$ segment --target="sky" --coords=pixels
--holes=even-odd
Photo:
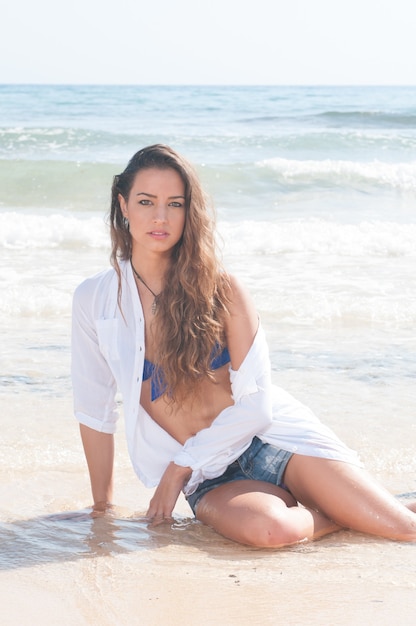
[[[71,0],[67,3],[56,0],[13,0],[3,9],[0,30],[0,83],[103,84],[314,85],[416,85],[416,0],[110,0]]]

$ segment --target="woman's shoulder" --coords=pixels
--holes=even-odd
[[[75,297],[81,297],[85,294],[90,294],[98,288],[102,288],[106,284],[111,284],[111,283],[116,275],[115,268],[108,268],[84,279],[75,289]]]
[[[229,275],[230,294],[228,306],[228,310],[229,314],[226,321],[226,338],[231,357],[232,365],[232,369],[236,370],[239,368],[250,348],[256,335],[259,325],[259,319],[257,311],[248,289],[244,285],[236,276]]]
[[[75,289],[73,297],[73,307],[74,311],[79,309],[93,312],[95,317],[101,317],[101,314],[112,315],[116,307],[118,295],[118,276],[115,268],[108,268],[83,280]]]
[[[243,313],[252,312],[255,310],[253,299],[247,287],[239,278],[232,274],[227,274],[227,278],[229,286],[229,310],[232,315],[239,313]]]

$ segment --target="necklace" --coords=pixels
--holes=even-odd
[[[133,272],[136,278],[146,287],[149,292],[153,295],[154,299],[151,307],[151,311],[153,315],[155,314],[157,307],[157,302],[160,295],[161,294],[155,294],[153,291],[146,283],[136,270],[133,265],[132,261],[130,261]]]

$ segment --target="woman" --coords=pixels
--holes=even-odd
[[[344,527],[397,540],[416,540],[415,503],[406,508],[372,479],[361,466],[355,453],[349,449],[305,407],[271,383],[269,357],[261,325],[250,297],[236,279],[222,271],[215,254],[215,234],[201,187],[193,168],[168,146],[154,145],[135,153],[122,175],[114,177],[110,218],[113,268],[83,282],[75,292],[73,312],[73,376],[74,402],[89,470],[95,512],[106,511],[112,501],[113,439],[117,417],[115,397],[117,389],[122,393],[128,449],[134,469],[146,486],[157,486],[146,514],[157,523],[171,516],[182,489],[197,518],[233,541],[260,547],[277,547],[316,538]]]

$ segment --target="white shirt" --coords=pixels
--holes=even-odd
[[[185,494],[191,494],[203,480],[221,475],[229,465],[247,449],[255,435],[265,442],[295,453],[333,459],[359,464],[357,454],[348,448],[304,406],[282,389],[272,386],[268,348],[261,325],[252,345],[238,371],[229,370],[234,405],[226,408],[216,417],[211,426],[190,437],[183,446],[173,438],[152,419],[140,404],[140,397],[144,360],[144,317],[130,263],[121,261],[122,285],[120,308],[118,304],[118,279],[114,269],[107,270],[83,282],[75,291],[73,302],[72,355],[72,377],[75,415],[79,422],[95,430],[106,433],[115,433],[118,416],[116,393],[120,392],[123,399],[125,428],[129,453],[134,470],[146,486],[152,487],[158,484],[167,466],[172,460],[178,465],[191,467],[192,474],[184,490]]]

